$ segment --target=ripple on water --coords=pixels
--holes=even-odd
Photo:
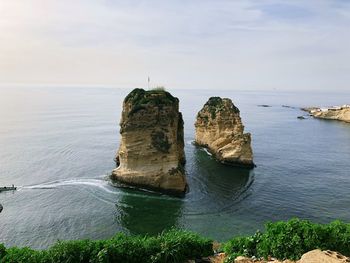
[[[254,181],[254,173],[252,170],[222,165],[215,160],[202,148],[192,145],[191,148],[192,153],[189,155],[193,159],[189,160],[190,166],[186,166],[188,183],[191,186],[190,191],[185,198],[186,205],[185,215],[199,215],[210,214],[227,211],[249,195],[249,189]]]

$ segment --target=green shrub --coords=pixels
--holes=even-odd
[[[6,254],[6,247],[2,244],[0,244],[0,261]]]
[[[213,255],[212,241],[190,232],[172,229],[155,237],[133,236],[118,234],[111,239],[98,241],[85,240],[71,241],[60,241],[47,250],[39,251],[28,248],[19,248],[15,247],[6,249],[4,245],[0,244],[0,263],[10,262],[15,263],[58,263],[62,262],[101,263],[117,262],[134,263],[140,262],[167,263],[183,262],[188,259],[193,259]],[[243,237],[235,237],[224,244],[223,249],[227,256],[227,262],[232,262],[238,255],[262,257],[272,256],[281,259],[298,259],[304,253],[317,248],[324,250],[328,249],[337,251],[350,257],[350,224],[346,224],[340,221],[336,221],[325,225],[312,223],[306,220],[293,219],[285,222],[266,223],[265,233],[257,232],[253,236]]]
[[[227,242],[224,246],[224,250],[228,257],[228,262],[233,262],[234,258],[240,255],[247,256],[267,257],[272,256],[281,259],[290,259],[294,260],[298,259],[305,253],[311,250],[318,248],[322,250],[334,250],[346,255],[350,256],[350,225],[339,221],[335,221],[329,224],[324,225],[312,223],[306,220],[292,219],[286,222],[282,221],[281,222],[267,223],[265,226],[266,229],[264,233],[258,233],[253,236],[247,237],[236,237]]]
[[[227,242],[224,246],[224,250],[228,257],[228,261],[234,261],[235,258],[239,256],[250,256],[257,255],[257,244],[260,243],[262,236],[261,232],[257,231],[255,235],[248,237],[238,237],[234,238]]]
[[[131,237],[124,234],[119,234],[106,242],[103,247],[98,253],[95,262],[128,262],[132,263],[143,262],[153,254],[157,252],[157,242],[156,238],[148,237]]]
[[[325,240],[325,249],[335,250],[345,255],[350,256],[350,224],[346,224],[342,222],[337,220],[325,226],[325,232],[327,233],[327,237]]]
[[[54,245],[46,251],[45,258],[46,262],[63,262],[67,263],[84,262],[88,262],[95,257],[100,250],[102,249],[103,245],[103,241],[80,240],[78,241],[59,241]]]
[[[259,243],[257,243],[257,254],[266,258],[269,254],[281,259],[289,258],[287,259],[298,259],[306,252],[316,248],[321,248],[324,241],[324,232],[322,226],[317,224],[314,224],[308,221],[304,221],[296,219],[291,220],[287,222],[266,223],[266,231],[263,235]]]
[[[111,262],[134,263],[145,262],[156,263],[179,262],[213,254],[212,241],[189,232],[177,230],[171,230],[156,237],[130,236],[123,234],[118,234],[114,237],[108,240],[94,241],[89,240],[71,241],[60,241],[47,250],[38,251],[28,248],[19,248],[15,247],[7,249],[2,245],[0,245],[0,262],[22,263],[26,262],[33,263],[80,263],[107,263]]]
[[[42,253],[38,251],[33,250],[27,247],[21,248],[14,247],[6,250],[6,255],[1,258],[0,262],[19,263],[33,263],[46,262],[42,260],[43,258],[44,253]]]
[[[184,231],[180,232],[176,230],[171,230],[160,236],[161,245],[161,249],[157,255],[152,257],[152,262],[157,262],[161,263],[170,262],[176,263],[185,261],[187,259],[191,259],[205,257],[213,254],[212,241],[208,239],[199,236],[190,232]]]

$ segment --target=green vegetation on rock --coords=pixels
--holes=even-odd
[[[204,108],[206,108],[210,114],[211,119],[215,119],[216,117],[217,112],[221,112],[221,111],[225,110],[225,106],[227,108],[224,103],[224,101],[225,99],[220,98],[222,97],[210,97],[208,101],[205,103]],[[239,113],[239,109],[233,105],[232,104],[232,109],[235,113]],[[201,117],[205,120],[203,121],[208,122],[208,117],[204,115],[202,116]]]
[[[216,112],[221,108],[223,108],[223,103],[222,98],[218,97],[210,97],[206,104],[203,106],[207,106],[209,112],[212,120],[216,118]]]
[[[136,88],[127,95],[124,101],[124,103],[130,103],[132,104],[132,108],[129,114],[130,116],[135,113],[142,109],[146,109],[145,105],[151,105],[161,107],[167,105],[172,105],[176,102],[178,102],[178,99],[174,97],[168,92],[166,91],[162,88],[158,88],[151,90],[145,91],[147,90]]]
[[[329,224],[317,224],[306,220],[292,219],[286,222],[282,221],[273,223],[267,223],[265,226],[266,229],[264,233],[258,232],[255,235],[246,237],[236,237],[227,242],[223,248],[228,257],[227,262],[233,262],[237,256],[248,256],[265,257],[272,256],[279,259],[289,259],[294,260],[298,259],[305,253],[311,250],[318,248],[322,250],[331,250],[339,252],[346,256],[350,256],[350,225],[339,221],[335,221]]]

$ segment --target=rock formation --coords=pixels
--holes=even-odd
[[[303,255],[299,261],[296,262],[299,263],[311,263],[315,262],[334,263],[341,263],[350,262],[350,258],[347,257],[337,252],[328,250],[324,251],[318,250],[320,249],[316,249],[303,254]]]
[[[179,111],[179,100],[164,90],[154,90],[146,91],[142,89],[134,89],[125,99],[123,103],[123,110],[120,124],[121,144],[116,156],[117,168],[113,170],[112,177],[123,183],[131,185],[174,194],[180,194],[186,191],[186,183],[184,167],[185,160],[184,149],[183,124],[182,114]]]
[[[350,262],[350,258],[343,255],[337,252],[331,251],[330,250],[322,251],[318,249],[317,249],[310,251],[302,255],[301,259],[297,261],[286,260],[280,261],[276,259],[272,258],[270,258],[270,260],[251,258],[241,256],[237,257],[234,261],[236,263],[343,263]]]
[[[328,108],[319,108],[315,107],[307,108],[302,108],[302,110],[309,112],[311,116],[322,119],[337,120],[346,122],[350,122],[350,106],[348,105],[342,105],[344,106],[339,106]]]
[[[227,98],[211,97],[201,110],[198,113],[195,125],[196,131],[195,141],[198,145],[206,147],[216,158],[216,159],[225,164],[237,166],[241,166],[250,168],[254,167],[252,150],[251,145],[251,135],[248,133],[244,133],[244,128],[240,116],[240,112],[238,108],[234,106],[231,100]]]

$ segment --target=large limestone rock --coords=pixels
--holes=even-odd
[[[186,191],[186,183],[184,167],[185,160],[184,149],[183,124],[182,114],[179,111],[179,100],[166,91],[160,90],[156,90],[146,91],[142,89],[135,89],[124,100],[121,120],[120,124],[121,144],[116,156],[117,168],[113,170],[112,177],[123,183],[131,185],[174,194],[180,194]]]
[[[216,158],[216,159],[225,164],[237,166],[242,166],[250,168],[254,167],[253,158],[253,154],[251,146],[251,135],[248,133],[244,133],[244,128],[240,116],[240,112],[238,108],[234,106],[231,100],[227,98],[211,97],[201,110],[198,113],[195,124],[196,132],[195,141],[198,145],[206,147]]]

